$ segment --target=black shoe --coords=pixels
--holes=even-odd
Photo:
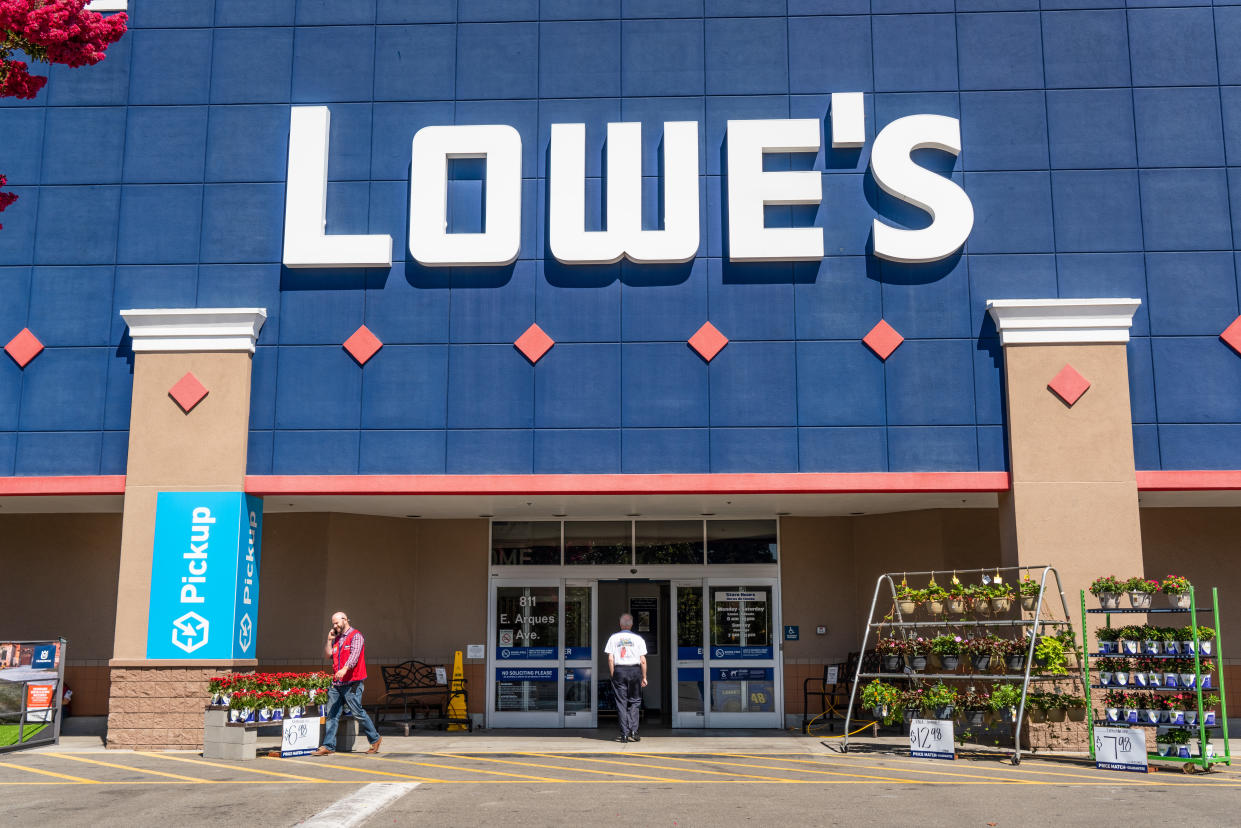
[[[621,743],[625,743],[629,740],[624,734],[619,736],[615,737],[614,741]]]
[[[631,742],[640,742],[641,740],[639,736],[635,733],[636,734],[632,734],[627,738]]]

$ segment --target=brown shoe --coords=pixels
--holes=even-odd
[[[382,736],[381,736],[373,743],[372,743],[366,752],[368,754],[375,754],[379,753],[380,748],[382,741]]]
[[[335,751],[324,746],[320,746],[310,755],[315,756],[321,756],[332,755]]]

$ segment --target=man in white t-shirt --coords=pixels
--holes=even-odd
[[[642,688],[647,686],[646,644],[643,637],[632,631],[633,617],[627,613],[619,617],[620,631],[612,635],[605,646],[619,722],[620,734],[615,740],[622,743],[640,741],[637,731]]]

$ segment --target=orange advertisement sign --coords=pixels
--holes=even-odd
[[[33,709],[48,708],[53,706],[53,697],[54,685],[40,684],[29,684],[27,687],[27,709]]]

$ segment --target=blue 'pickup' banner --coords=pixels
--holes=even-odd
[[[222,659],[253,658],[256,651],[262,511],[262,500],[239,492],[160,492],[157,503],[148,622],[147,659]]]

